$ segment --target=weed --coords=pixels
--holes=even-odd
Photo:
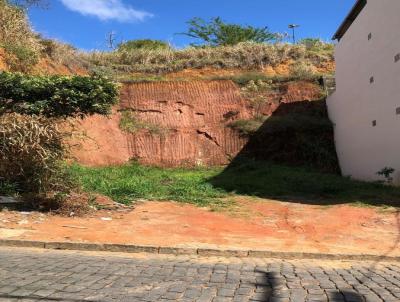
[[[228,125],[233,129],[237,130],[242,134],[248,136],[253,134],[256,133],[268,118],[267,116],[258,116],[254,118],[249,120],[238,120],[231,123]]]
[[[122,130],[129,133],[135,133],[141,130],[146,130],[150,133],[154,135],[164,135],[168,130],[158,125],[144,121],[139,119],[135,113],[129,110],[124,110],[126,111],[122,111],[121,116],[120,124],[119,125],[121,130]]]

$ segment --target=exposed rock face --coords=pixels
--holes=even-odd
[[[121,164],[133,159],[145,164],[169,166],[221,165],[227,163],[236,156],[247,142],[247,138],[240,135],[237,131],[230,128],[229,124],[236,120],[251,119],[256,113],[251,103],[243,98],[239,88],[232,81],[194,81],[180,82],[167,82],[124,84],[121,90],[121,102],[110,117],[103,117],[95,116],[79,121],[79,128],[83,130],[87,138],[82,141],[80,147],[74,148],[73,153],[78,162],[86,165],[97,166],[116,164]],[[315,86],[311,89],[307,85],[301,86],[293,88],[289,87],[276,97],[280,98],[280,102],[288,102],[308,99],[312,99],[318,90]],[[121,120],[125,118],[124,112],[128,112],[130,117],[134,117],[133,123],[139,125],[132,131],[122,130],[120,126]],[[268,106],[262,110],[264,115],[270,113],[278,106]]]

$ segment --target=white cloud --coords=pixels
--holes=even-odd
[[[144,11],[134,9],[134,8],[123,3],[122,0],[60,0],[67,8],[71,10],[79,13],[86,16],[94,16],[102,20],[116,20],[122,22],[127,22],[142,21],[147,18],[153,16],[151,13]]]

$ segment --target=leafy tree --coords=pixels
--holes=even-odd
[[[120,51],[130,51],[140,49],[153,50],[164,49],[168,49],[170,48],[169,44],[163,41],[157,40],[145,39],[141,39],[143,40],[132,40],[119,44],[117,49]]]
[[[230,24],[223,21],[220,17],[216,17],[207,22],[203,19],[199,18],[194,18],[187,22],[189,26],[188,32],[184,34],[190,37],[201,40],[205,44],[213,46],[220,46],[235,45],[242,42],[253,41],[253,42],[262,43],[274,40],[276,39],[276,34],[269,31],[268,27],[259,28],[251,26],[244,26],[237,24]]]

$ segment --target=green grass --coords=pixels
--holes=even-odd
[[[320,173],[303,168],[281,166],[259,161],[244,161],[234,163],[228,168],[167,169],[142,166],[136,163],[123,166],[100,168],[87,168],[76,165],[71,167],[72,174],[78,179],[84,190],[104,194],[119,202],[126,203],[139,199],[156,200],[171,200],[196,204],[202,206],[213,204],[220,198],[235,194],[278,199],[301,203],[326,205],[346,203],[369,205],[385,205],[396,206],[400,205],[400,188],[386,186],[381,184],[356,181],[333,174]]]
[[[72,175],[77,178],[84,190],[100,193],[110,197],[116,201],[123,203],[128,203],[134,200],[140,199],[157,200],[170,200],[194,203],[200,205],[206,205],[210,203],[215,199],[225,195],[223,190],[215,188],[208,182],[209,178],[217,175],[222,170],[218,168],[178,169],[167,169],[143,166],[133,163],[128,165],[102,168],[87,168],[75,165],[71,167]]]

